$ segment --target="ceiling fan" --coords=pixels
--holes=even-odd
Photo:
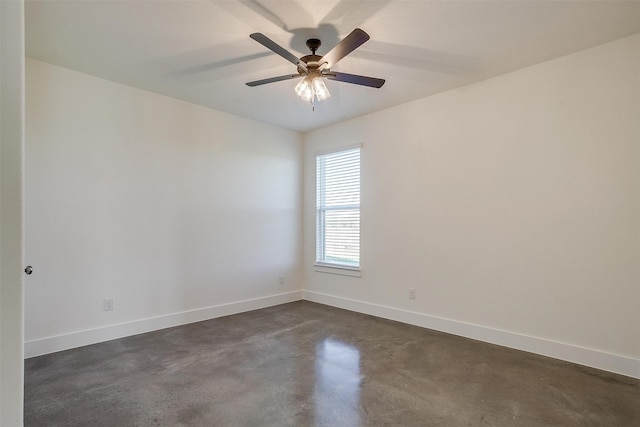
[[[296,93],[304,100],[313,104],[315,100],[322,101],[328,98],[330,94],[322,78],[376,88],[380,88],[385,83],[383,79],[331,71],[332,67],[339,61],[368,40],[370,36],[363,30],[356,28],[324,56],[316,55],[316,51],[321,45],[321,40],[314,38],[308,39],[306,43],[312,54],[298,58],[294,55],[261,33],[254,33],[250,35],[251,38],[289,61],[297,66],[297,74],[289,74],[245,83],[252,87],[275,82],[297,78],[303,78],[295,88]]]

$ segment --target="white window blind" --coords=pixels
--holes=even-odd
[[[359,268],[360,264],[360,147],[318,155],[316,159],[316,169],[317,173],[316,182],[317,207],[316,214],[316,264],[352,268]]]

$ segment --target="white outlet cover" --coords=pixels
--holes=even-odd
[[[106,311],[110,311],[114,309],[114,303],[113,299],[104,299],[103,302],[103,310]]]

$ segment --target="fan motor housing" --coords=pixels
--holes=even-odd
[[[319,62],[322,57],[318,55],[312,55],[307,55],[300,58],[300,60],[306,64],[309,70],[313,70],[318,68],[320,64],[319,63]],[[296,68],[300,74],[305,74],[305,70],[300,67]]]

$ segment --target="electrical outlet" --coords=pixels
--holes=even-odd
[[[280,275],[279,278],[279,284],[285,284],[285,277],[284,275]]]
[[[103,310],[106,311],[112,311],[114,308],[114,300],[111,298],[107,299],[104,299],[103,302]]]
[[[409,299],[416,299],[416,289],[414,288],[409,288]]]

